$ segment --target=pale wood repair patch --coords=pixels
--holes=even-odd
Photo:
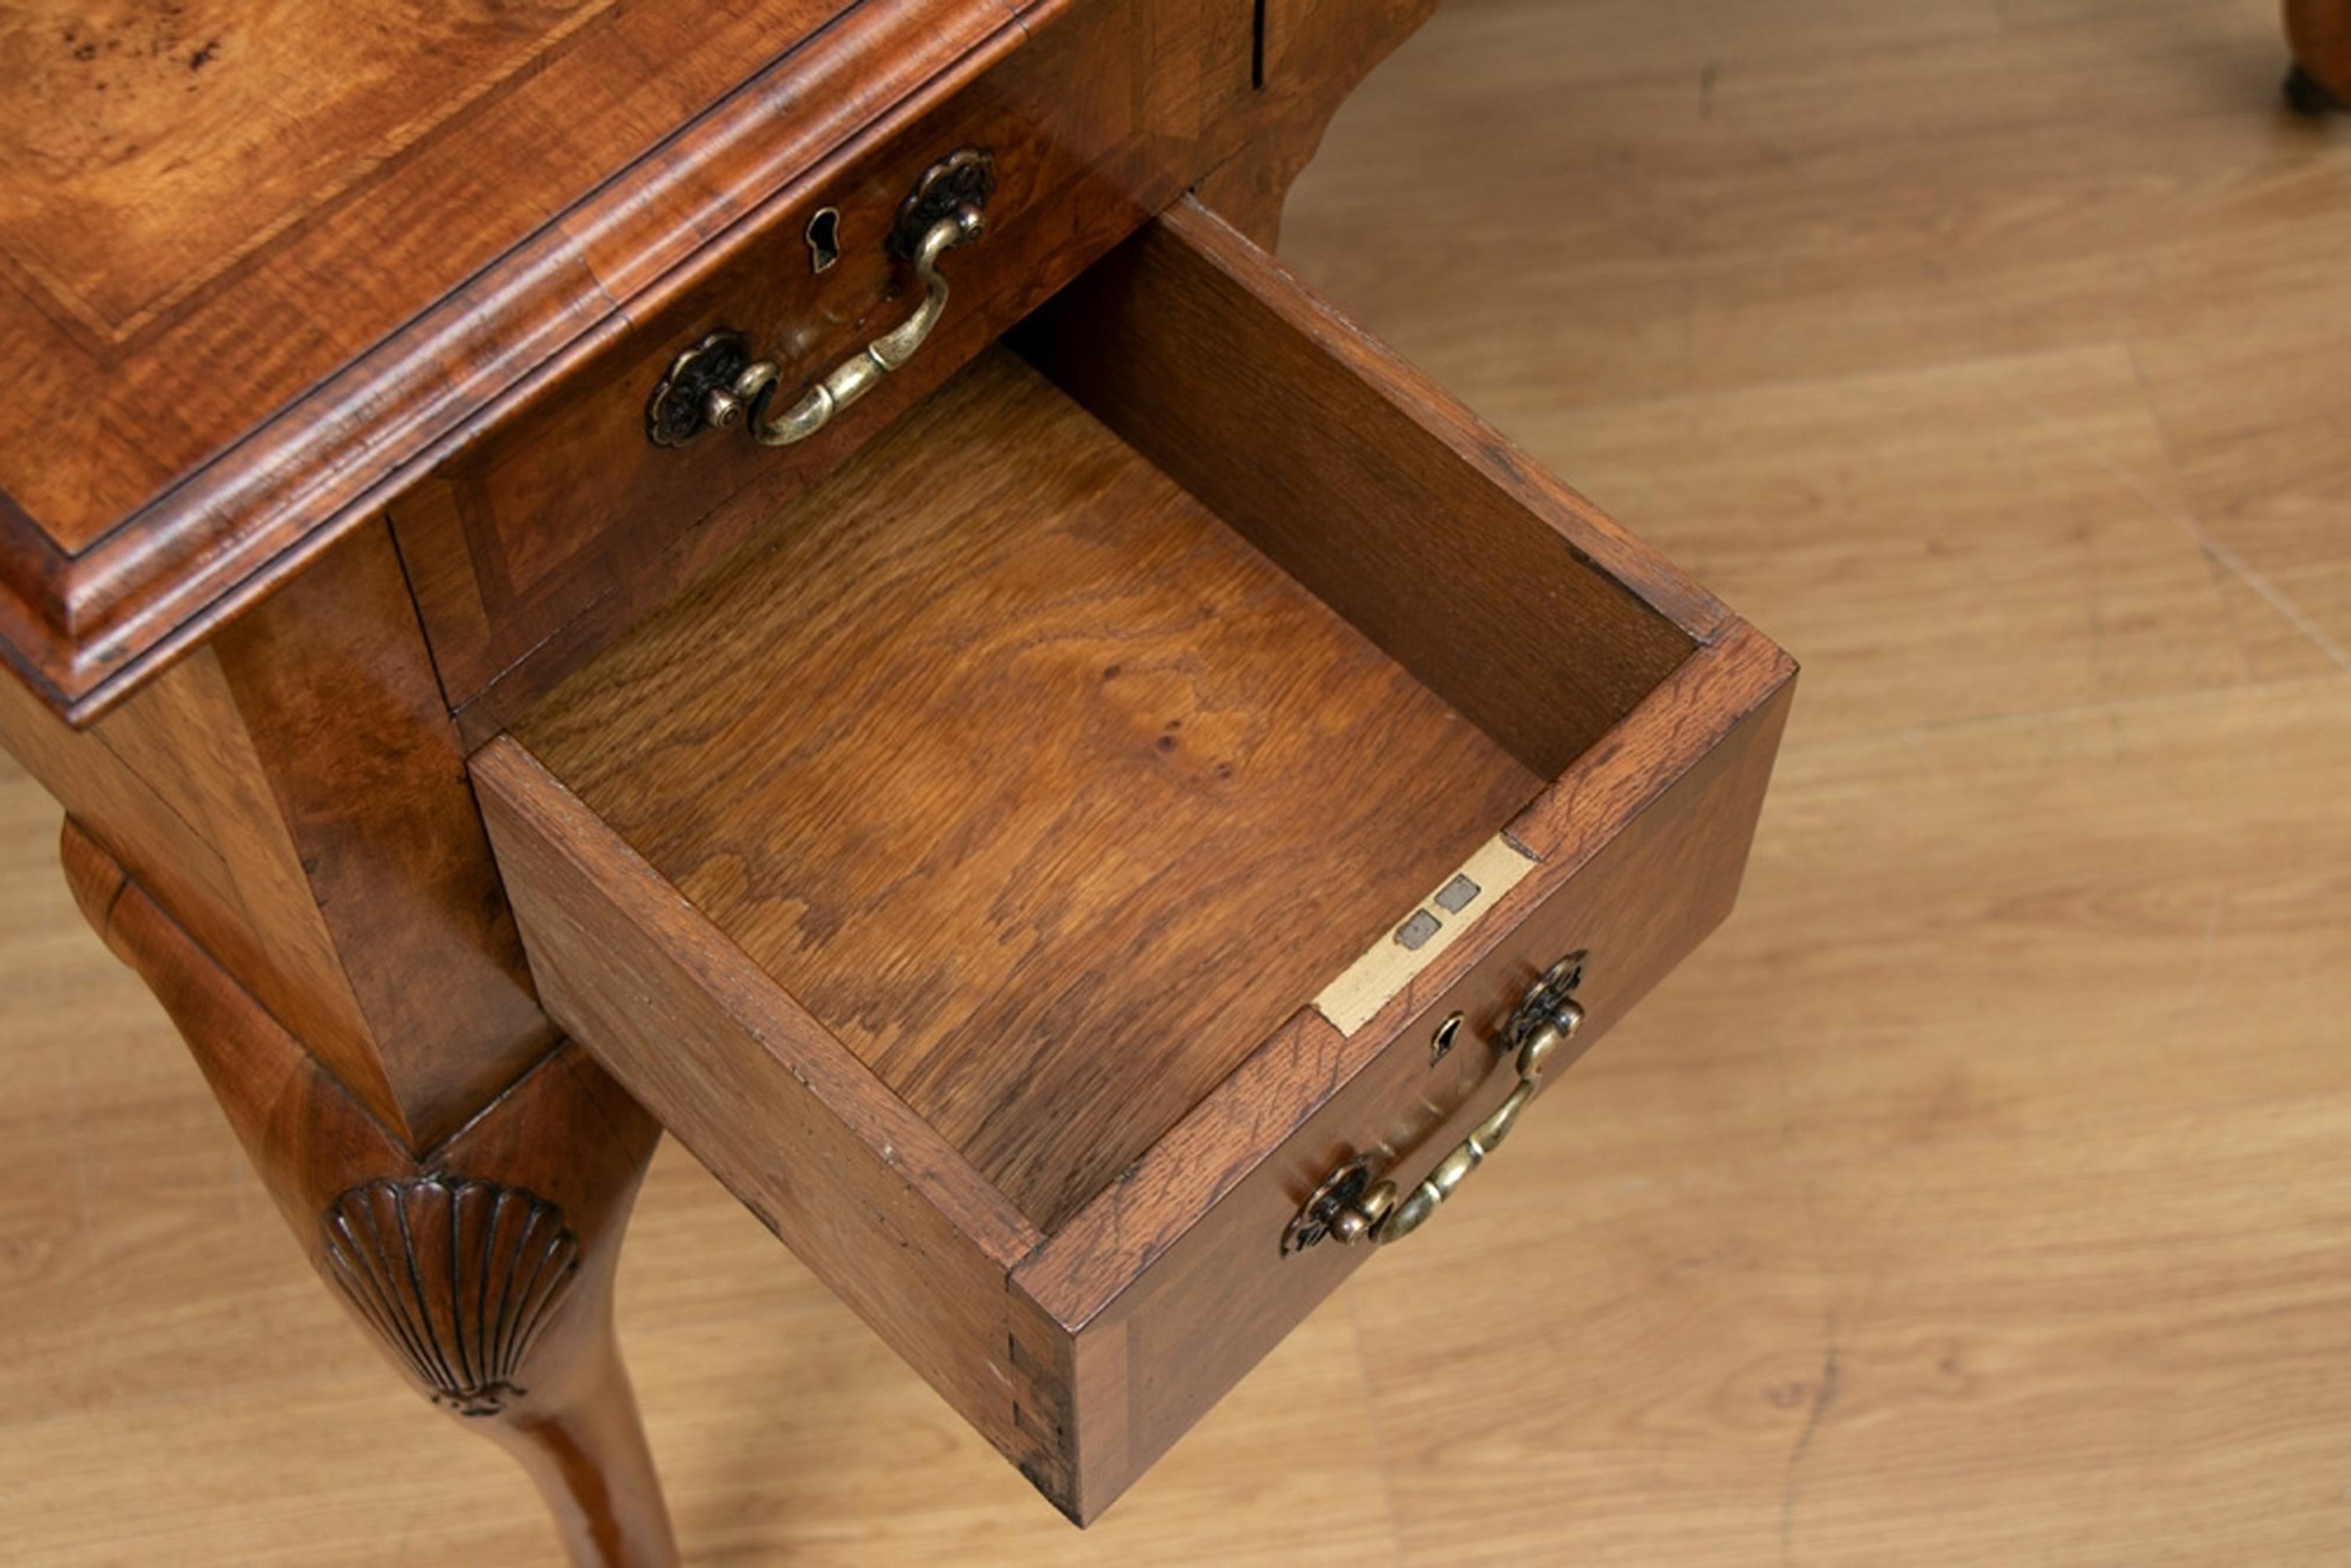
[[[1498,832],[1317,997],[1314,1005],[1343,1034],[1352,1035],[1426,968],[1502,895],[1521,880],[1537,862],[1529,852]]]

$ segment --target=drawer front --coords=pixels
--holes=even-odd
[[[1173,481],[1523,768],[1465,869],[1415,906],[1347,908],[1339,973],[1284,1021],[1280,997],[1105,1186],[1050,1214],[1015,1203],[987,1173],[987,1137],[952,1139],[885,1078],[902,1035],[874,1024],[871,991],[824,1000],[839,913],[800,897],[757,846],[846,822],[861,843],[874,836],[822,789],[754,799],[786,760],[864,744],[859,715],[810,708],[792,690],[839,695],[822,644],[791,644],[842,588],[959,547],[956,572],[986,585],[995,559],[946,500],[906,533],[877,533],[921,511],[941,475],[919,466],[944,450],[949,478],[976,449],[1006,471],[974,479],[997,520],[1029,515],[1008,430],[1069,431],[1069,422],[955,423],[999,404],[962,394],[1038,384],[998,358],[930,403],[872,455],[917,476],[909,493],[881,490],[866,467],[779,519],[715,585],[705,583],[475,758],[475,781],[548,1009],[1065,1512],[1096,1516],[1375,1248],[1329,1239],[1285,1246],[1289,1225],[1332,1171],[1354,1160],[1407,1191],[1514,1090],[1512,1066],[1488,1041],[1531,981],[1563,954],[1587,955],[1573,1052],[1587,1049],[1730,910],[1792,690],[1793,663],[1294,282],[1211,214],[1186,202],[1093,269],[1023,332],[1024,350],[1122,446],[1037,444],[1037,467],[1058,476],[1087,549],[1115,533],[1115,512],[1162,504]],[[1139,672],[1052,664],[1034,690],[1214,791],[1223,779],[1213,750],[1189,760],[1205,721],[1153,737],[1109,695]],[[953,640],[956,668],[1021,665],[1027,644],[1083,643],[1139,601],[1106,593],[1059,620]],[[891,842],[978,843],[960,790],[923,771]],[[1052,1110],[1026,1040],[984,1038],[959,1066],[1017,1064],[1008,1114]],[[1022,821],[1040,824],[1036,853],[1013,863],[1057,868],[1082,826],[1057,804]],[[1213,904],[1249,974],[1267,963],[1247,935],[1271,927],[1261,904]],[[1156,649],[1172,690],[1224,645],[1206,632]],[[882,778],[911,705],[869,694],[889,712],[856,777]],[[851,669],[893,665],[899,632],[859,619]],[[723,928],[653,862],[726,908],[732,893],[758,888],[751,924]],[[1120,1036],[1089,1071],[1165,1074],[1138,1037]],[[919,954],[925,1005],[943,1008],[966,971]],[[1238,873],[1222,859],[1195,873],[1207,880],[1142,885],[1174,904]],[[1018,771],[1003,728],[973,732],[982,772]],[[723,756],[757,760],[747,795],[707,787]],[[1022,580],[1042,585],[1055,535],[1022,536]],[[1205,626],[1247,618],[1204,596],[1171,618]],[[1062,614],[1051,594],[1003,591],[1007,613]],[[1325,848],[1332,817],[1277,843]],[[983,814],[1019,813],[1022,800],[987,796]]]
[[[1249,88],[1248,8],[1201,0],[1114,0],[1053,10],[1030,37],[1012,29],[932,91],[933,103],[908,105],[773,201],[748,238],[669,288],[659,304],[438,471],[393,508],[393,520],[445,691],[470,742],[484,739],[697,570],[738,543],[752,523],[839,465],[867,438],[1196,178],[1216,154],[1228,105]],[[883,253],[901,205],[933,164],[967,147],[986,152],[995,165],[983,238],[948,252],[938,269],[950,287],[945,317],[913,359],[814,435],[788,448],[762,447],[742,428],[707,431],[683,447],[657,446],[647,438],[647,400],[679,352],[721,328],[737,332],[780,372],[768,411],[777,413],[911,313],[923,294],[910,266]],[[809,233],[812,217],[830,208],[839,260],[817,272]]]
[[[1510,830],[1511,839],[1541,852],[1533,869],[1411,984],[1351,1029],[1319,1007],[1302,1013],[1162,1142],[1123,1184],[1015,1272],[1020,1291],[1071,1334],[1077,1512],[1091,1519],[1122,1492],[1380,1246],[1330,1238],[1293,1246],[1291,1225],[1327,1177],[1354,1161],[1406,1193],[1517,1085],[1510,1058],[1493,1048],[1499,1027],[1537,977],[1563,955],[1586,955],[1576,999],[1587,1013],[1566,1052],[1551,1060],[1526,1118],[1573,1136],[1573,1088],[1558,1078],[1730,912],[1792,691],[1782,653],[1746,629],[1707,653]],[[1438,1027],[1458,1014],[1451,1049],[1437,1051]],[[1475,1176],[1453,1201],[1475,1203]]]
[[[1311,295],[1212,215],[1187,205],[1123,246],[1039,318],[1029,351],[1119,432],[1553,783],[1463,871],[1481,892],[1456,912],[1442,886],[1217,1088],[1122,1180],[1025,1262],[1014,1278],[1026,1298],[1071,1334],[1077,1511],[1090,1518],[1118,1495],[1377,1245],[1283,1246],[1291,1223],[1328,1177],[1353,1161],[1407,1193],[1518,1085],[1513,1064],[1488,1043],[1535,979],[1569,953],[1586,954],[1577,1000],[1587,1015],[1563,1056],[1585,1051],[1730,911],[1793,688],[1793,662],[1571,491],[1528,464],[1458,403]],[[1596,594],[1544,564],[1562,538],[1595,567]],[[1470,1042],[1438,1054],[1434,1030],[1456,1012]],[[1658,623],[1694,635],[1686,658],[1659,651]],[[1634,601],[1665,611],[1661,623],[1619,613]]]

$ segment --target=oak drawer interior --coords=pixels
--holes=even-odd
[[[1306,1003],[1538,792],[1541,779],[1011,352],[996,348],[899,423],[834,484],[535,709],[515,737],[1045,1231],[1055,1228],[1131,1163],[1290,1013]]]
[[[1761,759],[1708,795],[1682,866],[1705,885],[1611,893],[1630,1000],[1728,907],[1792,665],[1748,632],[1733,680],[1701,677],[1735,620],[1308,297],[1211,216],[1191,208],[1155,225],[1069,290],[1009,348],[991,349],[697,583],[559,686],[476,759],[476,782],[549,1009],[1070,1511],[1090,1518],[1206,1405],[1197,1389],[1161,1396],[1122,1351],[1116,1374],[1089,1370],[1088,1325],[1172,1246],[1109,1263],[1122,1191],[1143,1172],[1195,1218],[1216,1209],[1287,1141],[1300,1161],[1331,1137],[1308,1118],[1378,1061],[1384,1101],[1350,1148],[1478,1113],[1508,1085],[1471,1052],[1430,1082],[1425,1045],[1391,1052],[1405,1021],[1466,987],[1486,1010],[1528,966],[1499,945],[1590,855],[1742,726]],[[1278,1255],[1279,1214],[1228,1260],[1248,1322],[1185,1330],[1211,1397],[1344,1272]],[[1301,1113],[1234,1128],[1226,1103],[1303,1030],[1349,1042],[1346,1071],[1282,1091]],[[1187,1171],[1180,1150],[1205,1138],[1242,1150],[1240,1163]],[[1619,755],[1654,728],[1668,766]],[[1081,1290],[1023,1283],[1040,1262]]]

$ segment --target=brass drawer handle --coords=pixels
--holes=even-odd
[[[1426,1225],[1443,1203],[1505,1139],[1538,1092],[1544,1065],[1580,1029],[1586,1012],[1572,995],[1583,977],[1584,953],[1579,952],[1560,960],[1530,988],[1495,1042],[1498,1051],[1516,1048],[1517,1084],[1500,1105],[1407,1194],[1401,1195],[1393,1180],[1370,1181],[1369,1166],[1361,1159],[1350,1161],[1326,1179],[1291,1221],[1282,1239],[1284,1255],[1332,1236],[1345,1245],[1365,1240],[1378,1246],[1401,1239]]]
[[[763,418],[763,410],[781,377],[774,361],[752,359],[744,335],[722,329],[677,356],[653,394],[646,410],[647,436],[655,445],[681,446],[707,428],[733,426],[750,415],[749,433],[763,445],[782,446],[808,439],[914,357],[938,324],[949,300],[949,287],[937,267],[947,251],[982,237],[986,228],[982,210],[993,187],[993,159],[984,152],[967,148],[929,169],[903,204],[890,239],[890,252],[910,261],[925,293],[910,318],[838,366],[778,415]]]
[[[949,249],[981,237],[985,225],[979,209],[967,205],[932,225],[918,243],[914,257],[915,275],[925,289],[924,299],[908,319],[837,367],[777,418],[753,421],[750,433],[761,444],[780,447],[807,438],[823,428],[835,413],[857,402],[888,373],[904,366],[922,346],[943,315],[949,298],[948,285],[937,269],[938,261]],[[729,390],[713,394],[720,402],[707,413],[712,424],[733,424],[745,408],[757,408],[778,380],[778,367],[763,360],[742,370]]]

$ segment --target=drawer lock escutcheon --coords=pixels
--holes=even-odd
[[[645,417],[648,438],[657,446],[683,446],[706,429],[745,423],[760,444],[781,447],[809,438],[914,356],[944,316],[950,292],[938,266],[946,252],[981,237],[985,231],[983,211],[994,184],[994,158],[981,150],[967,148],[930,167],[903,204],[886,246],[890,255],[910,263],[925,295],[910,317],[818,381],[780,413],[769,418],[765,412],[782,373],[775,361],[754,359],[745,335],[728,329],[715,331],[677,356],[648,401]]]
[[[1399,1240],[1422,1227],[1477,1166],[1503,1142],[1539,1090],[1543,1067],[1579,1030],[1586,1014],[1573,994],[1583,977],[1584,953],[1578,952],[1558,961],[1530,988],[1493,1043],[1498,1053],[1515,1051],[1518,1082],[1504,1102],[1408,1193],[1401,1193],[1393,1180],[1374,1180],[1367,1161],[1352,1158],[1324,1180],[1285,1228],[1280,1249],[1284,1256],[1331,1237],[1346,1245],[1364,1241],[1378,1245]]]

